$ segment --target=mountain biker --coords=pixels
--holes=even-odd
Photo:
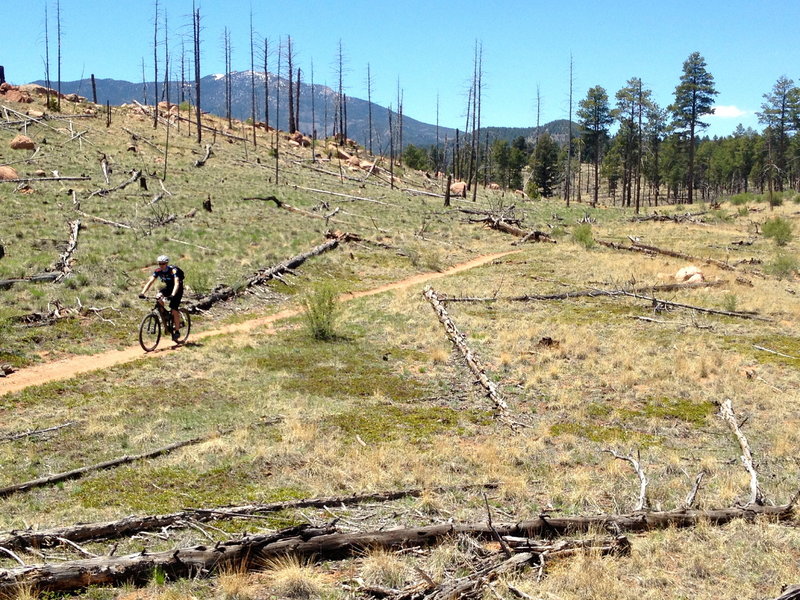
[[[169,257],[165,255],[161,255],[157,257],[158,268],[153,273],[146,283],[138,297],[145,298],[146,293],[157,278],[164,284],[157,297],[157,300],[162,307],[166,306],[164,300],[169,300],[169,306],[173,321],[173,328],[172,337],[173,341],[179,340],[181,336],[179,331],[181,319],[178,309],[181,301],[184,289],[183,281],[184,279],[184,273],[179,267],[169,264]]]

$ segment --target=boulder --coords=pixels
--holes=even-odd
[[[17,89],[11,89],[6,91],[3,98],[7,101],[21,103],[29,103],[33,102],[33,98],[26,92],[21,91]]]
[[[355,155],[352,155],[347,161],[350,166],[356,167],[360,168],[361,161],[359,157]]]
[[[681,283],[699,283],[705,281],[702,271],[697,266],[689,265],[678,270],[675,275],[676,282]]]
[[[466,198],[467,184],[463,182],[456,181],[456,182],[451,183],[450,190],[451,195],[462,196],[460,197]]]
[[[47,89],[43,86],[36,84],[26,84],[19,86],[19,90],[30,94],[43,95],[47,94]],[[51,94],[55,94],[55,92],[51,90]]]
[[[26,111],[26,114],[31,117],[36,118],[40,118],[44,117],[45,113],[42,111],[30,109]]]
[[[0,166],[0,180],[11,180],[18,179],[19,176],[16,170],[9,166]]]
[[[32,150],[36,148],[34,141],[30,138],[24,135],[19,134],[9,144],[12,149],[19,150]]]
[[[3,82],[0,86],[0,94],[5,94],[8,90],[12,89],[12,85],[7,82]]]

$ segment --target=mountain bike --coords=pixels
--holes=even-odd
[[[142,320],[139,329],[139,341],[141,346],[145,352],[151,352],[156,348],[161,338],[162,331],[171,337],[173,330],[173,318],[170,310],[162,306],[157,298],[154,307]],[[175,341],[178,346],[185,343],[188,338],[191,326],[191,321],[189,312],[184,308],[179,308],[180,318],[180,327],[181,337]]]

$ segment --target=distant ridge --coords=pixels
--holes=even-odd
[[[157,89],[161,99],[163,85],[154,86],[152,82],[138,83],[112,79],[96,79],[97,101],[102,104],[121,105],[135,100],[152,104]],[[358,98],[347,96],[347,132],[349,137],[366,146],[369,126],[369,102]],[[245,120],[251,117],[251,71],[231,73],[232,93],[232,118]],[[225,75],[209,75],[201,79],[201,106],[203,110],[218,115],[225,115]],[[335,92],[329,87],[319,84],[314,84],[314,100],[318,135],[322,136],[327,125],[327,135],[332,134]],[[280,129],[287,129],[288,121],[286,102],[288,81],[269,73],[270,125],[275,126],[277,117]],[[436,126],[403,115],[403,144],[426,147],[437,143]],[[388,154],[388,109],[372,102],[373,138],[373,151]],[[536,128],[485,127],[480,130],[481,141],[488,132],[489,140],[502,139],[510,142],[522,135],[530,144],[536,137]],[[301,82],[299,130],[311,133],[312,125],[311,100],[312,86]],[[557,120],[540,127],[540,132],[546,131],[560,143],[566,143],[568,120]],[[91,99],[92,93],[89,79],[61,83],[62,94],[76,93]],[[255,72],[257,120],[264,121],[264,72]],[[178,104],[182,98],[191,102],[194,94],[193,83],[187,81],[182,97],[179,82],[171,82],[170,87],[170,101]],[[455,129],[440,126],[438,132],[440,145],[444,143],[446,138],[451,145],[456,135]],[[275,90],[280,88],[281,96],[280,114],[276,112]],[[393,112],[393,120],[398,116]]]

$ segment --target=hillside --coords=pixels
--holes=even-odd
[[[143,84],[111,79],[96,79],[98,103],[120,105],[137,101],[151,104],[156,90],[151,82]],[[251,71],[231,73],[231,111],[234,118],[244,120],[252,116],[252,80]],[[313,90],[317,129],[321,138],[332,133],[334,113],[335,91],[326,86],[315,83]],[[348,136],[365,145],[368,137],[370,103],[363,99],[348,96],[347,113]],[[209,75],[201,79],[201,106],[205,112],[225,116],[225,77],[220,75]],[[287,81],[270,73],[268,77],[270,116],[270,126],[280,122],[280,128],[286,128],[287,114]],[[426,147],[437,143],[437,129],[435,124],[427,124],[404,114],[403,119],[403,145],[411,144]],[[388,153],[388,136],[389,128],[387,107],[372,103],[373,138],[373,150]],[[300,130],[309,134],[312,130],[312,85],[300,83]],[[535,136],[535,128],[516,128],[488,127],[481,129],[481,140],[487,131],[491,139],[505,139],[510,141],[521,135],[531,141]],[[62,93],[74,93],[92,99],[91,80],[62,82]],[[258,120],[264,121],[264,72],[256,72],[255,77]],[[187,83],[182,96],[180,82],[173,82],[171,86],[170,96],[173,103],[185,99],[193,102],[194,93],[193,83]],[[559,120],[542,126],[540,131],[547,131],[562,144],[566,139],[566,120]],[[452,144],[455,137],[455,129],[438,127],[439,143],[444,144],[446,137]],[[277,104],[276,93],[280,89],[282,107]]]
[[[785,584],[798,583],[800,531],[793,501],[798,485],[800,338],[796,257],[800,244],[791,233],[780,247],[763,227],[768,220],[799,229],[797,205],[791,198],[772,208],[762,203],[648,207],[638,216],[621,207],[532,200],[481,187],[475,201],[455,197],[445,207],[442,181],[397,165],[357,147],[305,146],[305,140],[249,126],[206,115],[201,142],[187,113],[163,113],[156,128],[148,108],[111,107],[63,101],[61,113],[48,112],[39,96],[29,105],[0,98],[0,248],[0,505],[0,596],[47,599],[64,594],[89,599],[467,598],[658,599],[777,598]],[[138,326],[153,303],[136,298],[162,252],[188,273],[184,305],[192,307],[192,333],[183,347],[164,341],[147,355],[137,345]],[[677,281],[677,272],[690,264],[702,273],[695,285]],[[13,150],[10,142],[25,133],[35,147]]]

